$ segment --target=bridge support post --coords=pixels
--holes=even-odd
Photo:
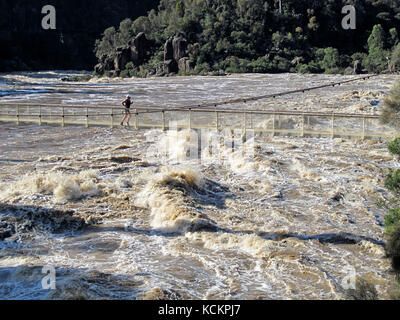
[[[248,113],[244,112],[243,117],[243,133],[245,136],[247,129],[247,114]]]
[[[243,134],[242,141],[245,142],[246,142],[247,126],[247,114],[245,111],[243,114]]]
[[[366,132],[366,120],[365,115],[362,120],[362,128],[363,126],[362,133],[362,140],[365,140]]]
[[[39,126],[42,126],[42,110],[41,112],[42,109],[40,105],[39,108]]]
[[[216,111],[216,130],[219,131],[219,113],[220,112]]]
[[[61,123],[62,127],[65,127],[65,109],[66,108],[62,107],[62,117],[61,121],[62,119]]]
[[[163,110],[162,113],[162,129],[165,133],[166,129],[166,121],[165,114],[165,110]]]
[[[191,111],[193,110],[189,109],[189,116],[188,114],[189,118],[189,130],[193,129],[192,128],[192,120]]]
[[[272,137],[276,136],[275,135],[275,120],[276,116],[275,118],[275,113],[273,114],[272,129]]]
[[[301,137],[304,137],[305,135],[305,117],[303,113],[302,120],[302,128]]]
[[[20,108],[18,104],[17,109],[17,118],[16,123],[18,127],[20,124]]]

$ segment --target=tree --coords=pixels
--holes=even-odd
[[[327,73],[337,73],[339,67],[340,61],[340,57],[338,49],[330,47],[326,48],[317,50],[317,61],[321,68]]]
[[[391,56],[390,68],[391,70],[389,71],[396,71],[400,70],[400,44],[397,44],[397,46],[395,46]]]
[[[176,4],[176,11],[177,11],[179,16],[182,17],[184,16],[185,12],[185,5],[183,1],[184,0],[179,0]]]
[[[118,41],[117,46],[124,46],[128,44],[128,43],[132,38],[134,34],[133,35],[132,28],[132,20],[128,18],[128,19],[123,20],[120,24],[118,37]]]
[[[115,53],[117,45],[117,38],[118,36],[115,28],[114,27],[110,27],[104,31],[103,36],[101,40],[96,40],[95,47],[95,49],[96,57],[100,59],[103,55],[111,56]]]
[[[366,59],[365,64],[369,72],[378,73],[382,72],[382,71],[386,70],[388,61],[388,54],[385,50],[386,38],[384,30],[380,24],[374,26],[371,34],[368,40],[368,55]]]

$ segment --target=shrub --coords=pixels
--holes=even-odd
[[[317,61],[321,68],[322,69],[327,73],[338,73],[340,64],[340,57],[338,49],[330,47],[323,49],[318,49],[316,53]]]
[[[400,169],[396,170],[389,169],[389,173],[385,181],[385,187],[391,191],[392,191],[399,195],[400,193]]]
[[[385,217],[385,222],[384,224],[386,228],[385,232],[390,235],[391,234],[392,234],[397,224],[398,225],[400,222],[400,208],[394,208],[396,209],[391,209],[387,215]]]
[[[391,258],[393,271],[394,270],[396,273],[400,273],[400,223],[397,223],[397,224],[393,226],[392,231],[390,234],[390,236],[386,245],[386,254],[388,258]]]
[[[382,122],[386,124],[388,124],[395,127],[400,127],[400,122],[398,118],[399,117],[400,107],[400,82],[398,82],[392,89],[389,96],[387,96],[384,100],[384,105],[381,117]]]
[[[271,63],[268,56],[264,56],[254,60],[248,64],[248,68],[253,72],[258,73],[265,73],[269,72],[272,68]]]
[[[194,73],[197,74],[204,74],[211,71],[211,68],[209,64],[205,62],[206,63],[198,64],[196,65],[194,69]]]
[[[394,48],[392,53],[391,56],[391,63],[390,61],[391,67],[391,71],[396,71],[400,70],[400,44],[397,44]]]
[[[279,56],[275,56],[273,60],[272,65],[275,66],[277,72],[287,72],[290,70],[291,66],[291,64],[289,60],[283,57]]]
[[[113,56],[115,53],[117,45],[118,34],[115,28],[114,27],[110,27],[104,31],[103,36],[101,40],[96,40],[95,47],[95,53],[97,58],[99,58],[103,55]]]
[[[397,138],[388,144],[388,149],[389,151],[392,155],[396,155],[400,156],[400,137]]]
[[[303,74],[310,73],[311,73],[309,66],[306,64],[300,64],[296,67],[296,71]]]
[[[120,77],[123,78],[130,78],[129,71],[127,70],[123,70],[122,72],[121,70]]]
[[[80,76],[74,75],[76,76],[73,76],[69,78],[63,79],[63,81],[70,82],[85,82],[89,81],[92,77],[91,75],[84,75]]]
[[[388,53],[384,50],[386,42],[385,41],[386,36],[384,30],[380,24],[374,26],[371,34],[368,40],[368,51],[369,53],[364,62],[369,72],[379,73],[387,69],[387,59]]]

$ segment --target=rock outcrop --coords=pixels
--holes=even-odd
[[[106,55],[102,56],[99,60],[99,62],[95,67],[95,73],[101,75],[109,71],[110,76],[119,76],[122,70],[126,70],[126,66],[130,61],[136,66],[140,66],[148,60],[152,44],[146,37],[146,35],[142,32],[130,41],[127,46],[118,48],[113,59]],[[182,72],[189,72],[194,69],[188,55],[188,42],[181,33],[175,36],[170,38],[165,42],[164,49],[164,64],[162,70],[156,74],[160,75]]]
[[[113,70],[114,66],[114,62],[112,58],[108,57],[107,55],[103,55],[100,59],[98,64],[96,65],[94,69],[96,74],[103,74],[107,71],[109,71]]]
[[[126,64],[131,61],[131,49],[129,48],[121,48],[121,47],[117,49],[117,51],[116,55],[114,59],[114,70],[118,72],[125,69]]]
[[[354,61],[354,65],[353,70],[354,74],[361,74],[362,72],[362,65],[360,61],[359,60],[355,60],[357,61]]]
[[[130,53],[131,62],[132,60],[135,65],[140,65],[145,59],[148,53],[150,44],[145,35],[142,31],[132,40],[129,42],[131,52]]]
[[[193,67],[191,62],[189,58],[188,57],[184,57],[180,59],[178,63],[178,69],[181,71],[185,72],[189,72],[193,70]]]
[[[184,72],[188,72],[192,70],[192,66],[188,57],[187,56],[188,42],[181,33],[175,36],[170,38],[165,42],[164,48],[164,73],[168,74],[171,73],[176,73],[180,71]]]
[[[94,69],[96,73],[101,75],[108,71],[112,71],[113,76],[118,76],[121,71],[125,69],[126,65],[130,62],[137,66],[143,63],[146,59],[148,55],[150,48],[150,43],[147,39],[144,33],[140,33],[129,42],[127,47],[118,47],[114,60],[106,55],[104,55],[100,58],[99,62]]]

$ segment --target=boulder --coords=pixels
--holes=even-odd
[[[94,68],[94,70],[96,74],[103,75],[106,71],[110,71],[114,69],[114,60],[106,55],[106,54],[100,57],[99,62]]]
[[[113,70],[111,74],[111,77],[119,77],[119,76],[121,72],[121,70],[119,69],[115,69],[117,70]]]
[[[105,71],[103,64],[100,63],[98,64],[94,67],[94,70],[95,74],[99,75],[103,75]]]
[[[172,39],[168,39],[165,44],[164,47],[164,62],[175,59],[174,58],[174,54],[172,42]]]
[[[178,62],[178,67],[179,71],[186,72],[190,72],[193,68],[192,69],[192,64],[189,58],[187,57],[182,57]]]
[[[121,47],[117,49],[117,52],[114,61],[114,69],[117,70],[124,70],[127,63],[131,61],[131,52],[130,48],[125,48]]]
[[[344,74],[347,75],[353,75],[354,73],[354,72],[353,68],[349,67],[348,67],[344,70]]]
[[[178,70],[178,65],[176,61],[172,59],[170,60],[168,60],[164,61],[164,73],[167,74],[173,73],[177,73],[179,69]]]
[[[186,56],[186,52],[188,44],[187,45],[187,41],[182,35],[178,35],[174,37],[172,41],[173,53],[173,57],[176,62],[177,62],[182,58]]]
[[[188,45],[187,41],[182,34],[179,34],[167,40],[164,46],[164,73],[177,73],[179,70],[184,71],[191,71],[191,65],[189,60],[187,56],[187,51]]]
[[[132,62],[136,65],[140,65],[142,63],[146,56],[149,49],[149,42],[143,32],[141,32],[132,40],[131,40],[129,44],[130,48],[130,58]]]
[[[361,74],[362,72],[362,66],[360,61],[358,60],[354,61],[354,63],[353,70],[354,74]]]

